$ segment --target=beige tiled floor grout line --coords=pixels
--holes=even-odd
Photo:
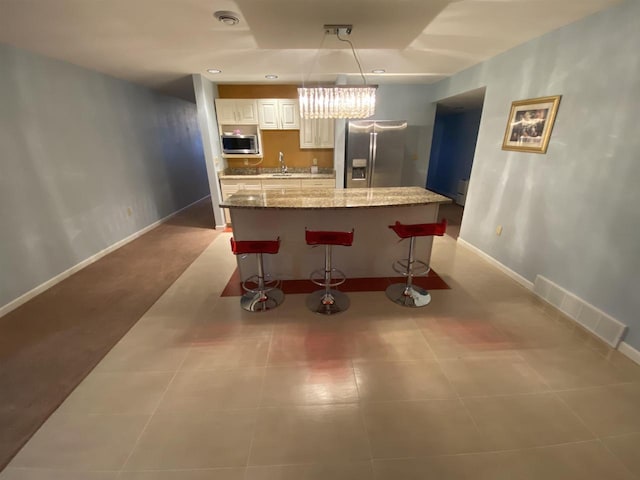
[[[621,461],[616,454],[609,449],[603,440],[601,436],[597,435],[587,424],[579,414],[561,397],[554,392],[553,395],[561,401],[569,410],[594,437],[594,440],[598,442],[609,455],[615,462],[617,464],[622,467],[623,470],[634,476],[636,475]]]
[[[449,385],[450,389],[454,392],[459,403],[464,409],[468,417],[472,422],[477,432],[479,437],[482,438],[483,436],[482,432],[479,427],[475,419],[471,413],[468,407],[453,384],[451,380],[444,370],[441,366],[440,360],[432,348],[425,335],[424,331],[422,329],[418,329],[424,341],[429,349],[433,355],[436,363],[440,371]]]
[[[166,387],[160,396],[153,411],[135,441],[126,459],[123,463],[118,471],[117,478],[120,478],[133,454],[138,446],[149,425],[156,414],[163,400],[178,374],[179,374],[190,352],[193,348],[193,338],[189,346],[186,350],[180,362],[177,366],[171,378]],[[202,257],[221,236],[217,236],[211,243],[189,266],[171,286],[175,285]],[[166,292],[157,299],[156,303],[161,300],[166,293]]]
[[[634,475],[618,458],[614,453],[609,450],[603,440],[591,430],[582,418],[557,393],[569,391],[577,391],[638,383],[637,381],[623,382],[570,389],[552,389],[539,372],[522,355],[514,355],[514,358],[520,358],[534,373],[547,388],[544,392],[536,392],[494,395],[479,395],[463,396],[456,390],[449,377],[441,367],[441,361],[447,361],[436,355],[427,339],[423,330],[412,319],[428,349],[434,357],[428,360],[435,362],[449,386],[473,423],[478,433],[482,437],[479,427],[464,401],[465,398],[479,398],[512,397],[551,394],[562,402],[583,425],[594,438],[593,439],[530,447],[501,450],[450,454],[427,455],[415,457],[374,458],[369,434],[361,407],[359,410],[359,417],[363,427],[369,449],[370,465],[373,470],[375,460],[387,460],[417,458],[428,458],[486,454],[544,449],[556,446],[578,444],[599,441],[612,458],[628,472]],[[180,372],[189,354],[194,347],[191,342],[163,392],[160,396],[153,410],[132,447],[126,459],[118,470],[92,470],[96,472],[114,472],[120,478],[126,466],[139,444],[150,423],[156,415],[161,404],[169,389]],[[262,376],[258,406],[251,408],[254,412],[262,407],[266,375],[273,344],[274,331],[273,324],[270,333],[266,360],[262,368]],[[354,358],[349,358],[351,370],[358,397],[358,402],[332,402],[328,404],[318,404],[314,405],[300,404],[304,406],[312,406],[344,404],[351,404],[362,405],[362,400],[358,383],[355,373]],[[236,467],[217,467],[219,468],[135,470],[138,471],[197,471],[220,470]],[[246,477],[256,432],[255,426],[249,446],[245,468]],[[402,360],[386,363],[420,363],[426,359],[418,360]],[[44,470],[67,471],[53,469],[24,467],[23,470]],[[614,369],[619,368],[604,355],[600,354]],[[435,399],[419,399],[405,400],[409,402],[439,400]],[[401,402],[396,400],[371,402],[372,403]],[[303,464],[284,464],[281,466],[292,465],[313,465],[313,462]],[[238,367],[228,367],[223,369],[233,369]],[[574,348],[583,349],[582,345]],[[221,411],[233,409],[218,409]],[[213,371],[220,370],[216,367]],[[613,436],[622,436],[631,434]],[[499,331],[503,332],[496,326]]]
[[[491,395],[477,396],[461,396],[455,388],[446,373],[440,366],[440,360],[431,347],[422,329],[419,330],[433,354],[436,362],[439,366],[440,370],[452,389],[456,394],[458,399],[464,407],[467,414],[472,421],[480,436],[483,436],[475,420],[464,400],[466,398],[485,398],[525,396],[549,394],[561,401],[593,437],[592,439],[530,447],[501,450],[455,454],[453,455],[471,455],[533,450],[563,445],[577,444],[598,441],[613,458],[618,465],[623,467],[625,471],[635,476],[614,453],[610,451],[600,437],[593,431],[588,426],[585,422],[551,387],[542,376],[524,357],[519,356],[545,386],[547,390],[540,392],[535,392],[512,394]],[[565,391],[584,390],[584,389],[565,390]],[[636,382],[623,382],[623,384],[634,383]],[[495,327],[500,331],[499,326]],[[447,455],[437,455],[440,456],[449,456]]]
[[[257,406],[254,410],[255,416],[255,422],[253,427],[253,431],[249,445],[245,467],[245,471],[243,477],[246,478],[250,462],[253,449],[253,444],[255,439],[258,419],[258,410],[262,404],[264,393],[264,384],[265,386],[267,368],[271,352],[273,341],[274,330],[273,325],[270,331],[268,350],[267,348],[267,355],[262,370],[262,374],[261,383]],[[259,314],[261,313],[257,312],[255,313]]]
[[[133,445],[127,457],[118,471],[119,472],[117,478],[120,478],[125,469],[126,466],[136,449],[140,441],[158,410],[161,403],[173,382],[178,374],[188,355],[189,351],[192,347],[189,347],[185,352],[181,361],[177,367],[163,392],[160,396],[152,413],[150,414],[148,419]]]
[[[371,470],[371,474],[374,474],[374,463],[373,451],[370,438],[369,431],[367,428],[365,419],[364,418],[364,414],[361,407],[362,404],[361,399],[360,389],[356,375],[355,368],[352,357],[350,360],[351,369],[356,389],[358,399],[358,403],[357,405],[359,418],[364,432],[370,457],[369,461],[369,465]]]

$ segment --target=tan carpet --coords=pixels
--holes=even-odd
[[[0,319],[0,471],[54,410],[107,353],[216,237],[210,200],[205,199],[135,240],[71,276]]]

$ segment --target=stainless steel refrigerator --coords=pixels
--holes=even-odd
[[[404,161],[405,137],[407,126],[407,121],[382,121],[365,120],[347,122],[345,184],[346,188],[386,187],[401,186],[402,170]]]

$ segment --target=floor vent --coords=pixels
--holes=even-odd
[[[538,275],[535,280],[533,290],[536,294],[574,320],[613,347],[617,348],[627,329],[627,326],[559,286],[543,276]]]

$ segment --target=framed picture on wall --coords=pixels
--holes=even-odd
[[[547,148],[561,97],[561,95],[516,101],[512,103],[502,147],[503,150],[509,150],[538,153],[546,153]]]

